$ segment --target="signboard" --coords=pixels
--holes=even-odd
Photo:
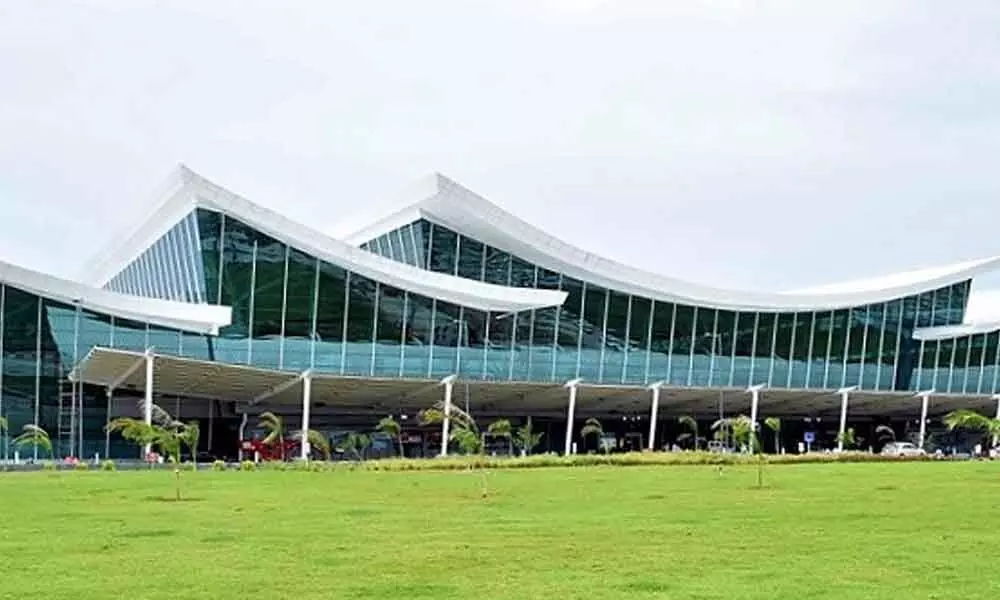
[[[804,433],[804,442],[808,444],[811,444],[815,442],[815,432],[809,431],[808,431]]]

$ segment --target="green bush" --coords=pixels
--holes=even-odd
[[[552,454],[544,454],[525,457],[511,457],[451,456],[443,458],[415,459],[402,459],[396,458],[368,461],[361,463],[350,463],[341,468],[380,471],[441,470],[458,470],[474,468],[503,469],[605,466],[627,467],[632,466],[679,466],[756,464],[758,457],[753,455],[700,452],[642,452],[605,455],[599,454],[574,455],[569,457]],[[774,465],[845,462],[874,462],[931,460],[926,457],[898,458],[858,452],[774,455],[763,455],[764,462]]]
[[[42,469],[46,471],[53,471],[57,470],[57,464],[53,461],[44,461],[42,464]]]
[[[240,471],[255,471],[257,465],[253,461],[245,460],[240,463]]]
[[[117,467],[115,462],[112,460],[104,460],[101,464],[101,471],[116,471]]]
[[[81,461],[74,464],[74,470],[79,471],[88,471],[89,469],[89,463],[88,463],[84,461]]]
[[[219,460],[213,461],[212,467],[213,471],[226,471],[226,465],[225,461]]]

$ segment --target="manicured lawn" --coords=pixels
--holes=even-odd
[[[754,471],[749,467],[728,467],[721,478],[714,467],[529,469],[491,472],[492,497],[480,499],[479,477],[461,472],[269,472],[185,473],[185,493],[193,499],[179,503],[161,500],[172,495],[172,474],[165,472],[0,474],[0,598],[90,599],[365,598],[547,599],[608,598],[911,599],[982,599],[1000,597],[996,565],[1000,539],[1000,464],[978,463],[784,465],[767,469],[767,489],[753,489]]]

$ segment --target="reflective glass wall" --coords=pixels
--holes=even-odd
[[[107,398],[104,391],[86,385],[81,393],[67,378],[73,367],[94,345],[138,351],[154,346],[158,353],[211,359],[211,340],[205,335],[185,333],[100,314],[38,296],[8,285],[0,286],[0,414],[9,421],[11,435],[0,437],[0,459],[10,459],[14,451],[9,442],[25,424],[38,423],[50,434],[57,457],[66,456],[72,447],[79,456],[91,457],[96,453],[107,457],[106,438],[103,430],[107,417]],[[135,448],[114,437],[110,443],[111,456],[135,457]]]
[[[201,243],[199,239],[196,215],[192,212],[169,230],[154,244],[107,283],[106,288],[120,293],[188,302],[205,302],[204,275],[198,256]]]
[[[420,256],[428,269],[503,285],[567,290],[569,296],[563,307],[532,311],[506,318],[506,323],[492,324],[487,343],[509,344],[507,370],[509,379],[564,380],[580,377],[595,383],[643,384],[661,380],[677,385],[741,387],[760,383],[775,387],[829,389],[855,385],[871,390],[922,389],[930,376],[928,353],[940,360],[951,361],[950,347],[943,350],[913,341],[911,333],[915,327],[956,324],[962,322],[971,281],[892,301],[832,311],[784,313],[739,312],[660,302],[607,289],[548,270],[423,219],[368,243],[367,248],[393,259],[414,264],[407,256]],[[951,377],[951,385],[938,373],[937,389],[958,389],[958,379],[979,382],[978,375]],[[390,242],[398,238],[424,241],[424,247],[404,252],[401,245]],[[955,368],[966,369],[962,345],[955,349]],[[970,360],[982,357],[969,351]]]

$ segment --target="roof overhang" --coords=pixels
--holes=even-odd
[[[478,310],[510,313],[561,305],[568,294],[557,290],[540,290],[496,285],[424,270],[379,256],[328,236],[262,206],[253,203],[201,177],[182,165],[166,187],[165,198],[149,219],[144,222],[119,246],[106,253],[90,267],[87,280],[99,286],[103,286],[191,211],[200,208],[224,214],[301,251],[378,282],[413,293]]]
[[[981,259],[858,281],[788,292],[763,292],[718,288],[680,280],[632,267],[573,246],[528,223],[442,175],[436,175],[419,186],[408,204],[346,238],[351,244],[358,245],[421,218],[444,226],[548,269],[610,289],[666,302],[675,302],[702,307],[744,311],[787,312],[830,310],[884,302],[948,286],[1000,268],[1000,256]]]
[[[111,316],[179,330],[216,335],[220,328],[231,323],[231,308],[226,306],[188,303],[126,295],[59,278],[6,263],[0,262],[0,282],[32,294],[86,310]]]
[[[440,380],[337,376],[313,371],[302,373],[221,363],[149,353],[153,361],[153,392],[159,396],[212,399],[238,403],[244,413],[272,409],[298,412],[303,402],[301,380],[307,375],[311,378],[311,400],[315,409],[374,415],[423,410],[440,400],[443,394]],[[565,416],[569,394],[562,382],[532,383],[456,379],[452,398],[456,405],[466,405],[478,416],[509,415],[514,412],[560,418]],[[99,347],[92,349],[70,374],[72,379],[141,396],[146,385],[145,353]],[[744,388],[718,388],[674,387],[660,386],[659,414],[662,419],[689,415],[713,420],[721,411],[728,415],[750,413],[751,394]],[[576,415],[607,418],[648,419],[651,397],[649,386],[623,385],[594,385],[581,381],[577,388]],[[835,390],[764,389],[759,391],[759,414],[767,416],[833,418],[840,413],[841,397]],[[877,416],[918,417],[922,400],[911,392],[876,392],[854,391],[849,393],[849,416],[860,418]],[[963,395],[931,394],[929,407],[931,415],[944,414],[958,408],[995,411],[996,399],[990,395]]]

